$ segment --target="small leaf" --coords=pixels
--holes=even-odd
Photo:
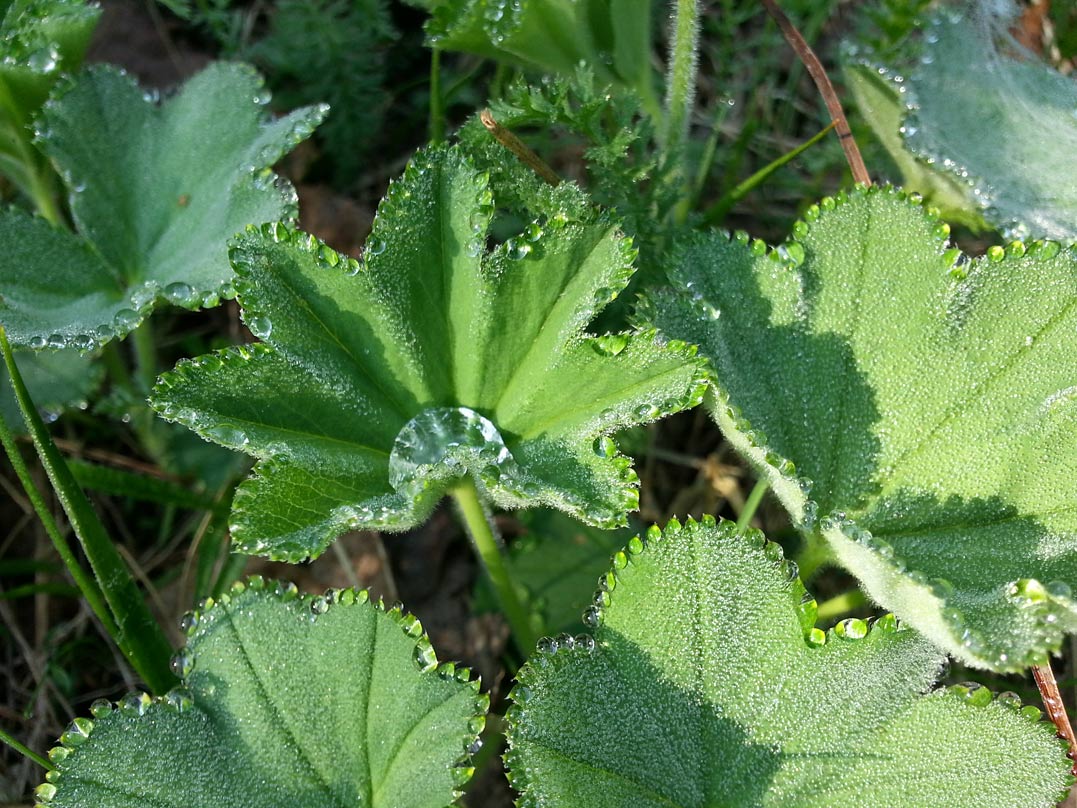
[[[632,273],[633,249],[607,217],[570,222],[561,211],[545,211],[520,235],[488,252],[486,231],[495,208],[486,180],[457,150],[437,149],[419,154],[382,203],[361,264],[338,255],[312,237],[275,224],[238,238],[233,253],[243,318],[263,342],[180,363],[154,390],[153,405],[164,417],[185,424],[206,438],[258,457],[255,475],[240,486],[235,501],[233,537],[245,551],[293,561],[319,554],[336,535],[353,528],[401,530],[422,522],[453,483],[470,473],[487,499],[504,508],[551,505],[593,525],[616,526],[639,502],[632,465],[605,436],[634,424],[647,423],[700,402],[704,387],[700,363],[685,345],[667,345],[648,331],[598,340],[583,328],[622,288]]]
[[[91,68],[47,104],[39,120],[38,141],[66,180],[77,236],[13,210],[0,214],[0,239],[8,246],[0,262],[0,314],[13,343],[36,348],[66,343],[82,350],[127,334],[162,300],[189,308],[214,305],[231,294],[232,275],[225,249],[227,239],[248,224],[294,215],[295,193],[268,168],[309,133],[325,113],[323,108],[304,108],[279,121],[265,122],[262,107],[265,97],[260,78],[247,66],[219,63],[190,79],[178,93],[160,105],[142,92],[134,81],[113,68]]]
[[[985,219],[1014,237],[1077,240],[1077,185],[1072,181],[1077,169],[1077,83],[1022,48],[1009,31],[1019,10],[1015,3],[998,3],[969,3],[963,12],[945,8],[926,26],[920,61],[905,72],[903,100],[905,116],[900,129],[906,147],[938,180],[961,187],[969,207],[981,210]],[[897,153],[902,147],[890,135],[883,140],[899,162],[910,159]],[[893,123],[878,121],[873,125],[893,127]]]
[[[901,90],[905,83],[904,77],[888,70],[863,61],[844,66],[844,73],[848,87],[860,112],[870,125],[875,135],[894,161],[900,173],[901,185],[922,194],[928,204],[937,209],[946,221],[967,226],[976,231],[988,228],[977,205],[969,198],[967,181],[921,160],[905,148],[902,132],[902,123],[907,110]]]
[[[1064,633],[1077,630],[1077,605],[1070,588],[1077,584],[1077,442],[1071,440],[1077,403],[1077,254],[1050,241],[994,248],[982,259],[969,260],[946,242],[948,226],[893,189],[870,189],[824,201],[794,227],[795,237],[769,254],[763,243],[708,234],[683,245],[676,270],[690,293],[656,299],[656,322],[671,336],[697,341],[716,369],[718,390],[708,405],[727,437],[767,477],[801,531],[822,533],[838,562],[855,574],[872,597],[969,665],[1007,671],[1045,662],[1049,651],[1058,649]]]
[[[16,361],[34,403],[44,413],[47,420],[52,420],[68,408],[83,406],[100,384],[103,374],[103,368],[89,357],[80,355],[74,350],[35,353],[23,351],[16,353]],[[17,434],[26,431],[6,369],[0,363],[0,414]]]
[[[434,8],[426,29],[428,44],[440,48],[474,53],[547,73],[569,76],[583,63],[593,70],[601,84],[616,82],[634,88],[643,95],[653,96],[651,66],[648,58],[651,48],[651,13],[649,1],[629,0],[520,0],[511,3],[506,0],[447,0]]]
[[[539,641],[540,651],[521,669],[509,713],[507,764],[522,805],[572,806],[576,808],[725,805],[866,806],[945,806],[977,808],[1052,806],[1070,782],[1068,757],[1049,724],[1029,719],[976,684],[928,693],[944,660],[922,637],[884,617],[872,626],[854,619],[825,634],[814,628],[815,604],[780,551],[756,530],[741,538],[732,524],[707,520],[651,530],[628,551],[630,564],[604,578],[609,601],[595,635]]]
[[[363,806],[367,808],[439,808],[452,802],[469,775],[468,750],[474,744],[489,702],[466,669],[438,663],[416,618],[368,602],[366,591],[331,591],[322,597],[297,596],[294,585],[271,585],[254,578],[183,619],[188,645],[173,658],[173,668],[183,674],[183,685],[159,700],[132,693],[115,705],[100,701],[92,707],[93,719],[77,718],[49,755],[58,768],[37,796],[55,808],[133,808],[151,805],[190,808]]]

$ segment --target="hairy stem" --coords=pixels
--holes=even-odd
[[[820,93],[830,114],[855,181],[867,185],[872,184],[862,157],[853,137],[839,100],[826,72],[818,58],[798,31],[774,0],[761,0],[768,12],[778,25],[783,35],[807,69]]]
[[[1077,775],[1077,759],[1075,755],[1077,751],[1077,742],[1052,669],[1049,661],[1043,665],[1032,666],[1032,671],[1034,679],[1041,696],[1047,715],[1056,727],[1058,737],[1066,741],[1069,747],[1068,757],[1075,761],[1071,771]]]
[[[46,758],[28,748],[2,729],[0,729],[0,741],[10,747],[18,753],[31,760],[48,771],[54,770],[55,766]]]
[[[690,120],[694,100],[698,61],[699,17],[699,0],[675,0],[672,37],[672,55],[667,82],[666,107],[666,117],[663,141],[667,163],[673,168],[669,178],[672,182],[684,185],[690,184],[691,172],[688,164],[687,145]],[[691,193],[683,193],[673,209],[673,220],[678,224],[684,224],[687,220],[692,200]]]
[[[529,654],[537,639],[533,633],[527,611],[522,604],[503,557],[492,522],[473,480],[466,476],[451,492],[462,520],[466,527],[474,548],[493,586],[510,626],[517,645],[525,657]]]

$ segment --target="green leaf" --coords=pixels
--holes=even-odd
[[[606,435],[698,404],[705,386],[694,350],[658,340],[652,331],[591,337],[582,329],[632,275],[633,250],[609,219],[600,215],[571,222],[559,211],[545,211],[519,236],[487,252],[487,229],[494,210],[486,179],[455,149],[421,151],[382,203],[361,264],[338,255],[312,237],[275,224],[238,239],[232,252],[243,318],[262,342],[183,362],[158,382],[151,403],[165,418],[185,424],[206,438],[253,455],[261,462],[236,494],[232,536],[244,551],[295,560],[317,555],[344,530],[360,528],[402,530],[423,521],[453,482],[470,473],[485,498],[504,508],[551,505],[593,525],[615,526],[638,504],[637,476]]]
[[[369,602],[367,591],[331,591],[320,597],[298,596],[293,584],[270,585],[253,578],[183,619],[188,645],[173,658],[173,667],[183,673],[183,684],[159,700],[132,693],[115,705],[100,700],[91,707],[94,719],[76,718],[49,756],[58,769],[36,791],[37,798],[55,808],[141,808],[148,805],[189,808],[364,806],[368,808],[439,808],[452,802],[473,772],[467,756],[484,724],[489,700],[467,669],[438,661],[417,619]]]
[[[822,533],[838,562],[855,574],[872,597],[969,665],[1006,671],[1044,662],[1066,632],[1077,630],[1077,606],[1070,589],[1077,581],[1077,442],[1071,441],[1077,402],[1077,255],[1051,241],[991,248],[987,257],[971,261],[945,241],[949,227],[895,190],[874,188],[814,205],[786,244],[770,253],[762,242],[711,234],[685,244],[677,260],[681,281],[692,293],[656,300],[656,323],[669,334],[697,341],[717,372],[717,389],[708,406],[730,441],[764,473],[802,531]]]
[[[948,221],[965,225],[976,231],[985,230],[987,226],[977,207],[968,197],[966,181],[939,170],[919,159],[905,148],[901,130],[906,108],[901,94],[904,78],[884,68],[880,68],[868,63],[861,62],[844,66],[846,82],[860,112],[895,163],[899,172],[902,186],[920,193]]]
[[[46,105],[39,122],[38,143],[54,162],[70,190],[69,201],[78,236],[13,210],[0,215],[0,239],[8,246],[0,263],[0,314],[13,342],[37,348],[70,344],[82,350],[127,334],[162,300],[190,308],[217,305],[221,296],[230,296],[233,277],[226,256],[226,240],[245,226],[295,214],[295,192],[268,168],[311,131],[324,114],[324,108],[304,108],[278,121],[265,121],[262,106],[267,97],[257,73],[244,65],[217,63],[190,79],[176,95],[159,104],[144,94],[133,80],[112,68],[90,69]]]
[[[926,27],[922,57],[905,78],[903,135],[906,149],[962,189],[970,207],[981,210],[984,218],[1015,237],[1051,238],[1070,241],[1077,238],[1077,187],[1072,179],[1077,170],[1077,80],[1063,75],[1022,48],[1008,31],[1018,11],[1015,3],[969,4],[963,14],[947,8]],[[900,162],[895,147],[888,136],[884,141]]]
[[[16,0],[6,6],[0,26],[0,170],[28,195],[33,196],[35,183],[44,181],[42,175],[47,169],[41,156],[31,144],[31,122],[62,75],[78,69],[102,11],[99,7],[77,0]]]
[[[594,636],[546,638],[518,676],[509,713],[507,766],[523,805],[663,807],[684,806],[950,806],[1027,808],[1054,805],[1071,780],[1064,748],[1033,707],[1019,713],[1017,697],[993,700],[989,690],[973,684],[928,693],[943,663],[943,655],[888,615],[872,625],[852,618],[825,634],[813,628],[816,604],[797,578],[795,566],[756,530],[741,538],[731,523],[670,523],[664,533],[655,528],[632,542],[604,580],[607,603]]]
[[[71,350],[35,353],[22,350],[16,353],[16,361],[34,403],[50,420],[72,407],[85,406],[86,399],[94,393],[101,381],[104,369],[88,357]],[[0,414],[17,433],[25,431],[22,418],[6,369],[0,365]]]
[[[504,0],[448,0],[434,8],[426,29],[428,44],[433,47],[474,53],[546,73],[571,76],[582,62],[592,69],[601,83],[615,82],[632,88],[645,97],[654,97],[653,76],[650,64],[651,42],[651,13],[649,0],[521,0],[515,3]]]

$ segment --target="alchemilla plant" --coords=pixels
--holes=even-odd
[[[5,361],[0,437],[23,494],[64,582],[4,592],[81,601],[141,689],[105,693],[67,721],[45,756],[36,735],[0,732],[8,746],[45,770],[33,800],[58,808],[261,806],[435,808],[457,803],[577,808],[657,806],[1054,806],[1073,785],[1072,732],[1051,665],[1077,627],[1077,420],[1077,256],[1067,194],[1077,177],[1068,108],[1074,81],[1011,37],[1016,8],[883,3],[875,32],[846,47],[849,88],[908,187],[871,184],[834,91],[791,24],[770,0],[765,5],[817,77],[856,181],[821,198],[800,194],[785,242],[716,229],[748,199],[830,131],[767,162],[740,184],[710,189],[743,169],[745,140],[723,165],[721,135],[730,99],[717,97],[700,57],[741,24],[731,6],[713,26],[696,0],[675,0],[670,31],[657,33],[649,2],[427,2],[429,140],[377,176],[393,175],[356,255],[298,226],[296,192],[280,172],[333,172],[344,119],[336,119],[320,162],[322,104],[271,115],[266,80],[242,63],[216,61],[161,98],[113,66],[79,67],[100,11],[73,0],[9,3],[0,28],[4,177],[15,198],[0,217],[0,343]],[[482,573],[470,608],[493,610],[508,639],[469,665],[438,658],[442,613],[423,623],[351,564],[342,534],[373,535],[383,575],[402,562],[383,534],[447,530],[435,510],[451,499]],[[340,18],[333,2],[252,11],[168,2],[168,12],[230,54],[273,52],[283,27]],[[156,573],[136,563],[128,506],[94,508],[103,492],[153,506],[159,541],[187,559]],[[305,587],[262,575],[266,561],[302,563],[341,560],[353,586]],[[982,92],[949,93],[955,57],[984,64]],[[59,525],[17,435],[25,431],[71,528]],[[159,588],[171,588],[183,611],[178,646],[159,622]],[[168,303],[229,324],[230,341],[169,314]],[[81,447],[104,436],[126,434],[141,461]],[[1009,114],[1016,96],[1058,137],[1030,144],[1028,118]],[[1000,124],[983,140],[960,135],[963,122],[984,114]],[[370,4],[382,44],[397,38],[387,4]],[[95,405],[53,434],[51,417],[80,399]],[[662,461],[700,470],[694,488],[656,470]],[[656,35],[665,36],[666,76],[652,69]],[[722,449],[700,460],[695,445],[721,433]],[[946,223],[1006,234],[994,244]],[[1020,677],[1033,673],[1049,722]],[[759,480],[746,498],[734,479],[744,470]],[[695,138],[703,113],[716,116],[711,136]],[[280,159],[312,135],[304,157]],[[502,529],[531,531],[506,545]]]

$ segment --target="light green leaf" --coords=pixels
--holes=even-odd
[[[507,765],[522,806],[673,808],[680,806],[819,806],[1025,808],[1053,806],[1071,780],[1064,748],[1034,707],[1020,711],[1016,697],[994,700],[987,689],[974,684],[931,692],[944,656],[889,615],[872,625],[851,618],[826,634],[812,628],[816,607],[778,547],[756,530],[741,538],[731,523],[670,523],[664,533],[655,528],[630,543],[603,581],[606,600],[595,635],[541,640],[538,653],[520,670],[509,713]]]
[[[402,530],[421,522],[455,481],[470,473],[486,498],[504,508],[551,505],[593,525],[619,525],[638,503],[637,476],[607,435],[699,403],[704,389],[700,362],[685,345],[668,345],[650,332],[589,337],[583,329],[623,287],[632,273],[632,246],[604,215],[571,222],[559,211],[544,211],[520,236],[487,251],[487,229],[495,207],[486,180],[457,150],[438,149],[420,153],[382,203],[361,264],[342,257],[307,235],[274,225],[242,236],[232,250],[243,317],[263,342],[184,362],[160,379],[152,403],[164,417],[185,424],[204,437],[260,458],[254,474],[236,493],[233,536],[243,550],[293,560],[318,555],[337,534],[355,528]]]
[[[217,63],[190,79],[176,95],[159,104],[144,94],[133,80],[112,68],[95,68],[82,74],[68,89],[47,103],[39,122],[38,143],[54,162],[68,186],[78,236],[12,210],[0,215],[0,238],[7,247],[0,263],[0,314],[12,341],[35,348],[68,344],[83,350],[128,333],[162,300],[190,308],[216,305],[220,297],[231,295],[232,273],[226,257],[226,241],[243,226],[295,215],[295,192],[268,168],[311,131],[324,114],[324,108],[304,108],[279,121],[267,122],[262,107],[267,97],[258,74],[244,65]]]
[[[93,719],[76,718],[49,756],[58,768],[36,791],[37,798],[55,808],[241,808],[357,806],[368,808],[439,808],[452,802],[473,772],[467,757],[484,724],[488,701],[467,669],[438,661],[416,618],[369,602],[366,591],[331,591],[322,597],[298,596],[293,584],[268,585],[254,578],[184,619],[188,645],[173,658],[173,667],[184,676],[182,685],[159,700],[132,693],[115,705],[102,701],[92,706]]]
[[[677,272],[692,294],[658,299],[656,321],[668,334],[697,341],[717,373],[717,391],[709,407],[730,441],[764,473],[802,531],[822,533],[837,560],[859,578],[872,597],[969,665],[1008,671],[1043,662],[1067,632],[1077,629],[1077,608],[1070,587],[1077,583],[1077,441],[1073,441],[1077,395],[1077,254],[1050,241],[991,248],[987,257],[971,261],[946,242],[948,227],[895,190],[874,188],[826,200],[794,228],[795,238],[769,254],[763,243],[711,234],[683,245]]]
[[[844,72],[846,82],[860,112],[894,161],[900,173],[901,185],[922,194],[926,202],[938,209],[942,217],[950,222],[963,224],[977,231],[988,228],[982,215],[969,197],[966,181],[946,172],[941,171],[917,157],[905,148],[901,130],[906,108],[901,92],[904,79],[888,70],[861,62],[846,65]]]
[[[653,74],[650,64],[651,42],[651,17],[650,0],[522,0],[513,3],[507,0],[448,0],[433,8],[426,30],[429,45],[443,49],[465,51],[547,73],[572,76],[582,62],[592,69],[600,84],[616,83],[633,88],[644,97],[653,97]]]
[[[963,190],[967,207],[981,211],[984,218],[1014,237],[1050,238],[1069,241],[1077,239],[1077,143],[1077,80],[1063,75],[1020,46],[1008,31],[1018,11],[1015,3],[969,3],[963,12],[945,9],[926,27],[920,62],[906,71],[902,101],[905,114],[901,129],[906,148],[937,175],[936,183],[955,184]],[[899,162],[908,160],[893,134],[882,140]],[[894,122],[880,119],[873,124],[893,129]]]
[[[103,368],[88,357],[71,350],[35,353],[24,351],[16,353],[16,361],[35,405],[51,420],[70,407],[85,406],[85,401],[97,389],[103,375]],[[24,432],[25,428],[6,369],[0,364],[0,414],[15,432]]]

